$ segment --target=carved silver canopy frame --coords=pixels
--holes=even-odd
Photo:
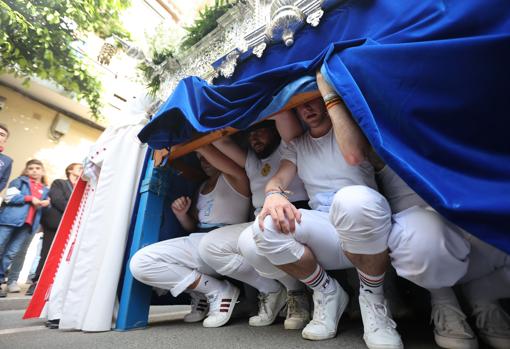
[[[286,46],[292,46],[294,42],[294,34],[304,25],[308,24],[314,27],[317,27],[324,12],[321,6],[324,0],[274,0],[270,1],[256,0],[252,0],[252,5],[255,10],[255,25],[244,37],[245,44],[227,54],[221,64],[216,70],[218,74],[228,78],[233,75],[240,54],[250,49],[254,55],[261,58],[266,48],[271,44],[283,41]]]

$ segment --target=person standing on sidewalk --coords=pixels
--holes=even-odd
[[[11,172],[12,166],[12,159],[3,153],[5,144],[9,136],[9,131],[6,125],[0,122],[0,192],[6,187]]]
[[[42,211],[42,209],[50,205],[50,201],[48,198],[48,189],[45,184],[44,167],[41,161],[34,159],[27,161],[23,174],[10,183],[6,193],[5,204],[0,210],[0,280],[4,279],[6,270],[25,244],[26,240],[30,240],[34,233],[38,230]],[[0,297],[5,297],[6,295],[4,291],[0,291]]]
[[[49,193],[52,205],[48,209],[44,211],[41,221],[41,225],[43,226],[43,241],[39,262],[34,276],[32,279],[32,284],[26,292],[26,295],[33,295],[38,281],[57,230],[74,187],[80,177],[83,167],[81,163],[72,163],[66,167],[65,171],[67,179],[56,179],[52,184]]]

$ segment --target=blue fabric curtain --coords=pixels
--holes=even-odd
[[[261,59],[245,54],[241,59],[234,76],[229,79],[217,79],[213,87],[195,76],[184,79],[153,120],[140,132],[140,139],[157,148],[179,143],[189,138],[194,131],[205,132],[229,126],[243,129],[282,105],[294,92],[311,89],[310,78],[319,67],[341,96],[372,144],[385,161],[417,192],[447,218],[484,240],[510,253],[510,138],[507,134],[510,126],[510,101],[508,85],[510,81],[510,2],[501,0],[482,2],[473,0],[375,1],[347,1],[327,12],[318,28],[306,27],[296,35],[296,42],[290,49],[280,44],[270,46]]]

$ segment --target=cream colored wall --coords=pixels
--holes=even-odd
[[[49,128],[57,113],[56,111],[47,107],[4,86],[0,86],[0,95],[6,97],[5,107],[0,112],[0,122],[8,125],[10,136],[3,152],[14,160],[10,181],[20,175],[27,160],[35,158],[41,160],[44,164],[50,181],[59,178],[65,178],[65,167],[71,162],[81,162],[87,154],[90,147],[100,135],[100,131],[66,117],[70,124],[69,132],[57,141],[52,140],[49,136]]]

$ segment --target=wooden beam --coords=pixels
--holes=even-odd
[[[170,151],[169,158],[170,161],[174,160],[191,152],[203,146],[211,143],[225,136],[230,135],[239,131],[239,130],[230,127],[223,129],[219,130],[209,133],[185,143],[173,146]]]
[[[235,133],[240,131],[234,128],[228,127],[227,128],[211,132],[190,141],[172,147],[168,156],[168,160],[172,161],[193,151],[203,146],[211,143],[221,138]],[[321,96],[319,91],[310,91],[294,95],[282,109],[275,113],[270,115],[264,119],[270,118],[280,113],[294,108],[302,104],[320,97]],[[161,156],[163,157],[167,155],[166,154]]]

